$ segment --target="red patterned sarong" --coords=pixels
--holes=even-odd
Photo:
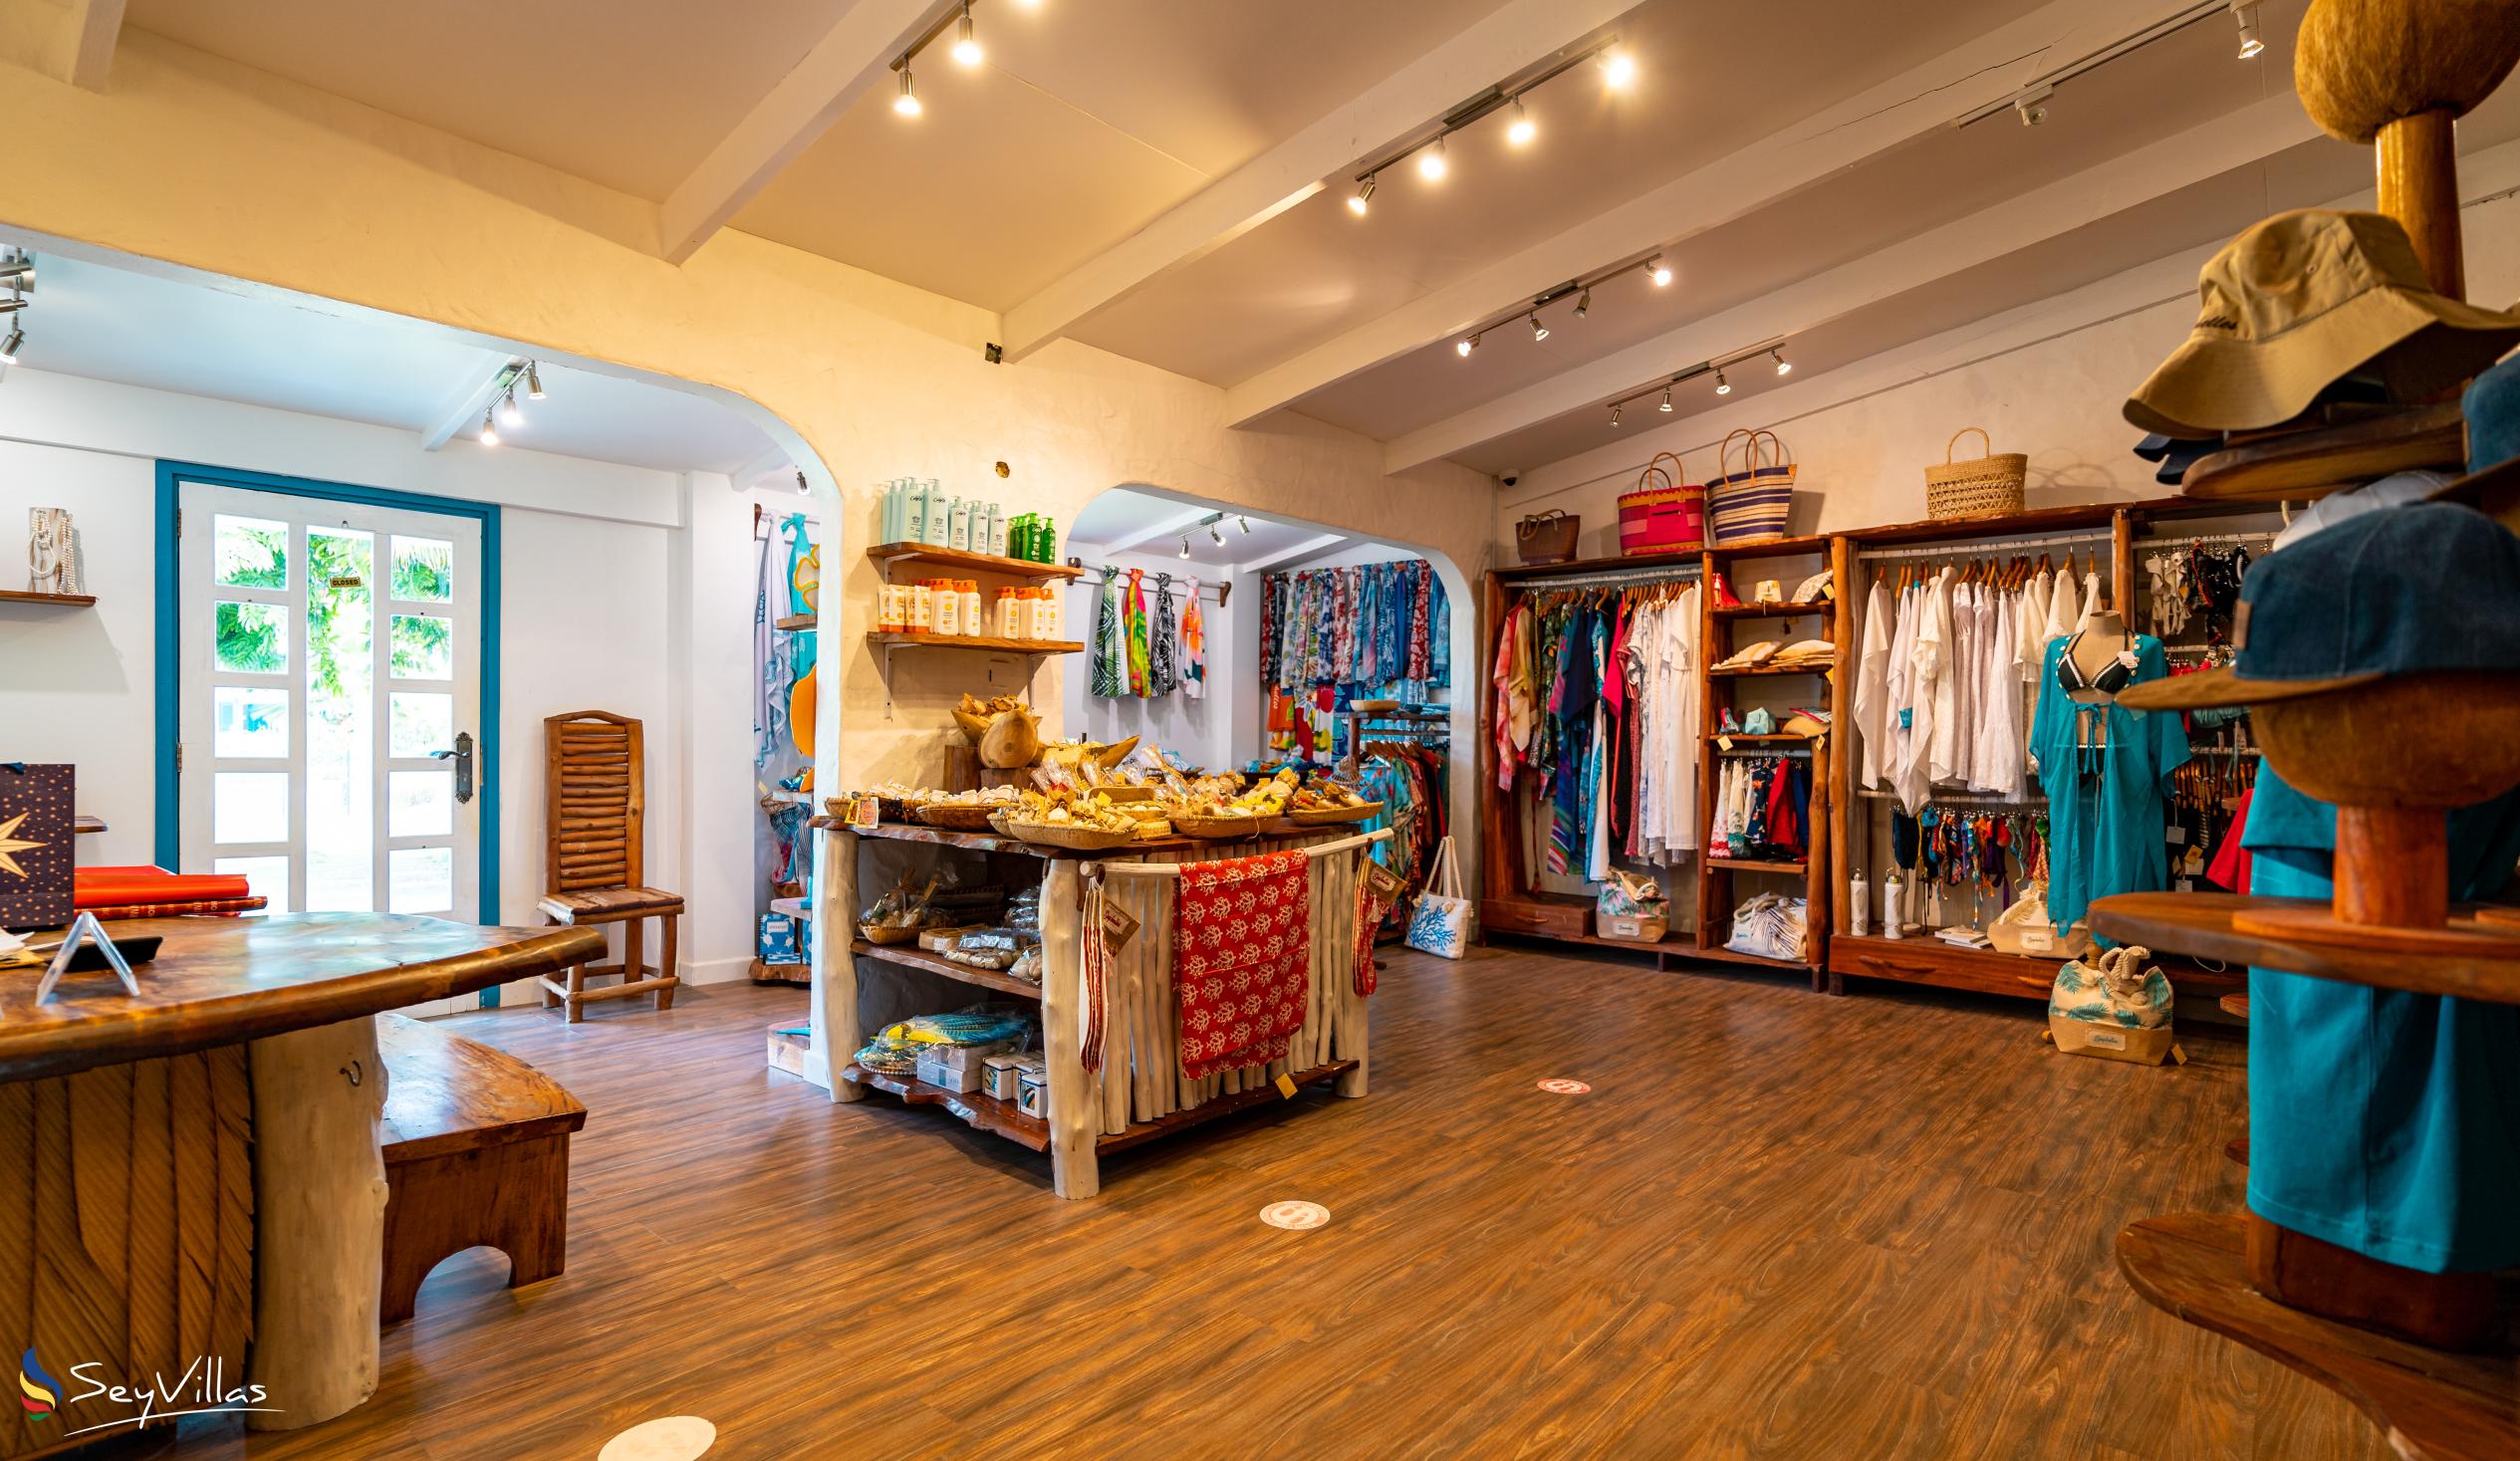
[[[1226,1070],[1264,1065],[1287,1055],[1291,1034],[1303,1025],[1308,992],[1310,931],[1307,855],[1299,851],[1183,865],[1174,910],[1173,974],[1179,1008],[1179,1046],[1182,1075],[1194,1079]]]

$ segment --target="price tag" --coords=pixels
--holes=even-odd
[[[1282,1074],[1275,1079],[1275,1086],[1284,1099],[1293,1099],[1298,1094],[1298,1088],[1289,1075]]]
[[[2183,846],[2186,841],[2186,835],[2183,827],[2173,824],[2166,827],[2165,832],[2165,841],[2172,846]]]
[[[1368,892],[1371,896],[1387,904],[1399,896],[1405,886],[1404,880],[1397,874],[1378,861],[1368,858],[1366,876]]]
[[[1140,921],[1117,902],[1107,898],[1102,903],[1102,921],[1106,950],[1111,953],[1119,953],[1140,928]]]
[[[861,796],[854,804],[850,818],[851,825],[858,830],[875,829],[881,823],[881,799],[874,796]]]
[[[1731,738],[1727,735],[1720,735],[1717,739],[1719,749],[1728,752],[1734,748]]]

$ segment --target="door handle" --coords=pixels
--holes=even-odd
[[[470,803],[474,794],[474,739],[467,731],[456,736],[454,750],[441,750],[430,753],[431,759],[452,760],[455,778],[454,798],[458,804]]]

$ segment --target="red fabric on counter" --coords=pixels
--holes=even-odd
[[[1182,1075],[1193,1080],[1222,1071],[1262,1065],[1286,1057],[1292,1033],[1302,1025],[1309,988],[1309,858],[1300,851],[1182,865],[1174,909],[1173,975],[1179,1008],[1178,1040]]]
[[[126,905],[237,899],[251,896],[248,879],[242,874],[178,874],[150,865],[81,867],[74,869],[74,906],[82,910]]]

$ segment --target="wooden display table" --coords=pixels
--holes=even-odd
[[[1367,850],[1354,827],[1269,822],[1252,841],[1214,843],[1169,836],[1093,853],[1055,849],[1007,837],[888,823],[861,830],[826,816],[814,820],[816,912],[811,1037],[803,1074],[842,1101],[860,1100],[871,1088],[945,1110],[973,1126],[1050,1155],[1055,1191],[1067,1199],[1099,1193],[1099,1156],[1282,1096],[1279,1077],[1296,1087],[1334,1081],[1339,1095],[1359,1098],[1367,1093],[1367,997],[1355,991],[1357,880]],[[1082,952],[1088,867],[1192,862],[1343,843],[1357,846],[1316,858],[1310,878],[1314,943],[1307,1018],[1284,1061],[1195,1080],[1180,1077],[1165,1001],[1169,994],[1169,892],[1157,877],[1106,873],[1106,896],[1138,920],[1139,933],[1111,957],[1101,1069],[1083,1065],[1090,1018]],[[1044,983],[955,963],[912,946],[878,946],[856,937],[862,855],[879,845],[947,847],[987,857],[992,877],[1010,886],[1039,883]],[[852,1060],[870,1034],[899,1019],[1007,998],[1041,1003],[1048,1117],[1022,1112],[1015,1102],[861,1069]],[[973,987],[960,1003],[942,980]]]
[[[88,1381],[147,1386],[159,1375],[184,1393],[155,1411],[252,1403],[251,1427],[289,1430],[330,1419],[362,1403],[376,1388],[385,1182],[378,1125],[384,1095],[375,1014],[555,970],[601,950],[594,930],[484,927],[385,914],[138,919],[106,925],[114,936],[161,935],[157,958],[134,968],[141,993],[127,997],[111,974],[67,975],[49,1004],[33,1003],[40,967],[0,971],[0,1331],[31,1349],[62,1391],[48,1414],[13,1405],[0,1416],[0,1457],[21,1458],[126,1433],[135,1407],[86,1395]]]

